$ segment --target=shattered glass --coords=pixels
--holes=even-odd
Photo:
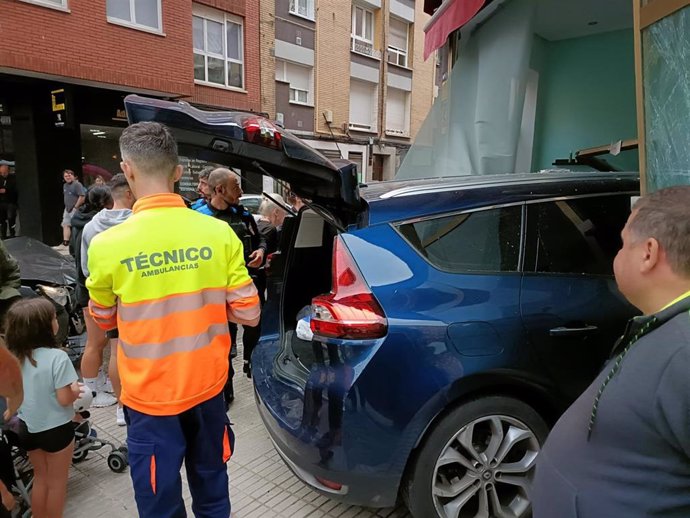
[[[690,8],[684,8],[646,28],[642,33],[644,80],[644,102],[646,129],[646,184],[649,192],[673,185],[690,184],[690,37]]]

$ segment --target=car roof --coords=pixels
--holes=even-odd
[[[582,196],[618,192],[634,195],[639,192],[639,173],[629,172],[545,172],[537,173],[483,176],[479,175],[379,182],[360,187],[360,194],[367,204],[370,225],[385,222],[407,219],[457,210],[471,209],[488,206],[577,195]]]

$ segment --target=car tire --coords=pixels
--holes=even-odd
[[[463,518],[467,516],[497,516],[497,506],[502,506],[506,515],[527,518],[530,514],[529,487],[534,471],[534,461],[548,434],[548,425],[533,408],[518,399],[500,396],[488,396],[462,403],[441,418],[428,433],[416,454],[403,486],[403,497],[414,518]]]

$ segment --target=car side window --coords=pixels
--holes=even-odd
[[[525,269],[530,271],[532,265],[535,272],[545,273],[605,275],[613,275],[613,260],[621,246],[620,234],[630,213],[630,195],[609,195],[605,196],[592,197],[536,203],[528,206],[528,242]]]
[[[409,243],[433,265],[442,270],[457,273],[480,272],[516,272],[518,268],[521,235],[522,215],[520,206],[512,206],[436,218],[400,225],[399,230]]]

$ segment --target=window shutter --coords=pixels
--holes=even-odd
[[[402,134],[407,135],[408,131],[407,124],[407,92],[393,88],[388,88],[387,94],[386,111],[386,130]]]
[[[297,65],[291,63],[287,63],[287,77],[292,88],[296,88],[302,90],[311,91],[310,84],[311,73],[309,68]]]
[[[390,18],[390,38],[389,45],[405,51],[407,51],[408,31],[408,24],[394,18]]]
[[[350,91],[350,123],[363,126],[362,129],[376,130],[377,99],[376,84],[362,81],[351,80]]]

